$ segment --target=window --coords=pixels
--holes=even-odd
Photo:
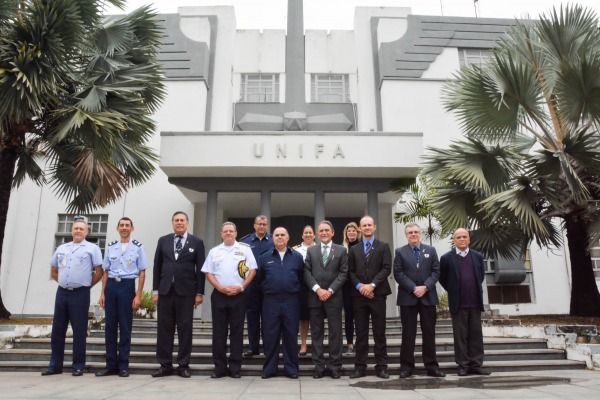
[[[348,83],[348,75],[336,74],[332,75],[324,74],[313,74],[311,77],[311,102],[334,103],[343,103],[350,102]]]
[[[487,49],[459,49],[459,57],[460,65],[463,66],[476,65],[482,67],[492,56],[492,51]]]
[[[86,240],[90,242],[98,245],[103,253],[106,243],[106,239],[108,224],[108,214],[93,214],[91,215],[86,215],[89,231]],[[72,240],[71,231],[75,215],[71,214],[59,214],[55,238],[55,249],[62,244]]]
[[[240,99],[241,102],[255,102],[259,103],[272,102],[279,102],[279,75],[275,74],[243,74],[241,77],[241,86],[240,90],[241,94]]]
[[[591,250],[591,254],[592,262],[594,273],[596,279],[600,279],[600,240]]]

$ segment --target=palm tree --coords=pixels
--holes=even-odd
[[[157,155],[145,144],[156,128],[150,117],[165,96],[161,70],[156,59],[162,28],[155,14],[147,6],[120,18],[104,18],[102,12],[107,3],[122,7],[124,1],[60,0],[48,1],[0,0],[0,259],[11,191],[29,177],[40,185],[50,183],[58,196],[68,202],[67,212],[87,212],[114,202],[131,187],[145,182],[154,172]],[[7,318],[11,315],[4,306],[0,292],[0,318]]]
[[[464,141],[453,142],[449,149],[432,149],[425,162],[424,172],[437,183],[433,204],[447,226],[468,226],[475,229],[474,244],[489,255],[515,256],[523,254],[533,239],[541,246],[551,247],[561,245],[561,228],[565,230],[572,272],[571,315],[600,316],[600,298],[589,251],[600,239],[600,137],[596,128],[600,118],[600,37],[598,18],[593,12],[573,4],[541,16],[540,20],[520,22],[500,40],[491,60],[484,66],[465,67],[444,88],[443,95],[446,109],[455,113],[466,136]]]
[[[447,236],[450,232],[441,225],[439,217],[435,212],[431,204],[432,199],[434,194],[434,190],[428,178],[424,175],[419,175],[415,182],[408,184],[402,180],[399,180],[392,185],[392,189],[396,191],[409,193],[410,197],[407,201],[401,204],[394,216],[396,222],[400,222],[406,224],[411,222],[425,220],[425,226],[421,228],[423,237],[428,240],[430,245],[433,245],[433,241],[441,239]]]

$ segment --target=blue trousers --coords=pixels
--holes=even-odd
[[[284,364],[284,374],[288,376],[298,374],[298,343],[299,321],[299,303],[298,296],[294,295],[288,299],[264,297],[262,312],[264,334],[263,335],[263,342],[265,353],[265,362],[263,368],[263,374],[268,375],[276,375],[278,368],[279,349],[280,339],[282,343]]]
[[[249,286],[246,289],[244,293],[246,300],[246,316],[248,333],[249,349],[253,351],[256,355],[260,353],[260,340],[262,331],[261,328],[261,313],[263,301],[263,294],[260,285],[253,280]]]
[[[86,360],[86,343],[88,320],[88,311],[90,303],[90,287],[81,287],[70,291],[59,287],[56,294],[55,303],[54,316],[52,325],[51,344],[51,356],[49,368],[58,371],[63,371],[65,342],[68,324],[71,323],[73,334],[73,355],[72,370],[81,370],[85,368]]]
[[[105,293],[105,334],[106,356],[106,368],[113,370],[127,370],[129,363],[129,357],[131,345],[131,337],[133,314],[132,305],[135,294],[135,279],[124,279],[118,282],[111,278],[109,278],[106,284]]]

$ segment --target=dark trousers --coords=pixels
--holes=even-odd
[[[265,361],[263,367],[263,374],[268,375],[276,375],[278,369],[279,347],[281,341],[283,350],[284,368],[284,374],[288,376],[298,374],[298,343],[299,321],[299,303],[298,296],[293,296],[287,299],[265,297],[263,304],[262,315],[264,336],[263,334],[263,341],[265,356]]]
[[[439,368],[436,355],[435,332],[435,328],[437,315],[435,306],[424,305],[420,300],[417,305],[411,306],[401,306],[402,337],[400,358],[401,370],[413,370],[415,366],[415,359],[414,355],[417,325],[417,314],[420,318],[420,323],[422,335],[422,352],[424,365],[427,370],[434,370]]]
[[[172,367],[172,358],[174,343],[175,328],[177,328],[178,338],[178,347],[177,362],[180,368],[187,368],[189,365],[192,349],[193,317],[195,295],[187,296],[178,295],[172,286],[170,290],[166,295],[159,295],[157,307],[158,312],[157,325],[157,360],[163,367]]]
[[[312,359],[315,366],[315,371],[322,373],[326,367],[333,371],[340,371],[342,364],[342,320],[341,322],[342,307],[331,306],[325,302],[320,305],[320,307],[310,309],[310,323],[312,342]],[[323,343],[324,335],[324,323],[326,318],[328,320],[329,338],[329,363],[325,364]]]
[[[133,311],[132,307],[135,294],[135,279],[124,279],[119,282],[109,278],[106,284],[105,293],[105,335],[106,357],[106,368],[113,370],[127,370],[129,365],[129,357],[131,345],[131,336],[133,316]]]
[[[85,287],[77,288],[71,291],[59,287],[56,294],[54,314],[51,337],[51,356],[49,368],[55,370],[62,371],[64,362],[64,354],[66,334],[69,322],[71,324],[73,333],[73,355],[72,370],[81,370],[85,368],[86,360],[86,343],[88,320],[88,311],[90,303],[90,287]]]
[[[212,328],[213,339],[212,346],[212,353],[215,366],[214,372],[218,374],[226,374],[228,370],[232,373],[240,373],[242,361],[244,324],[244,319],[246,308],[246,300],[244,295],[229,296],[214,290],[211,296],[211,308],[213,321]],[[230,355],[227,360],[227,339],[228,335],[230,343]]]
[[[354,344],[354,333],[355,325],[353,309],[353,298],[352,293],[357,290],[353,286],[349,279],[343,285],[344,318],[345,336],[347,344]]]
[[[460,308],[457,314],[451,314],[453,331],[454,343],[455,361],[459,367],[468,368],[482,367],[484,354],[484,348],[481,321],[481,312],[480,308]]]
[[[260,350],[261,326],[261,317],[263,298],[262,290],[259,284],[252,281],[245,291],[246,303],[246,315],[248,334],[249,350],[252,350],[255,354],[259,354]]]
[[[355,368],[359,370],[365,370],[367,366],[367,360],[369,348],[369,318],[371,319],[374,342],[375,344],[374,351],[376,362],[376,370],[383,370],[387,369],[387,350],[385,330],[386,330],[386,298],[380,296],[372,299],[368,299],[364,297],[354,297],[353,301],[356,330],[356,338],[355,349],[356,353],[355,364]]]

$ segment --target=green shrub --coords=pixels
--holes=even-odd
[[[140,308],[145,309],[147,309],[148,312],[152,312],[156,311],[156,305],[154,302],[153,298],[154,296],[152,291],[148,290],[149,291],[144,291],[142,292]]]

